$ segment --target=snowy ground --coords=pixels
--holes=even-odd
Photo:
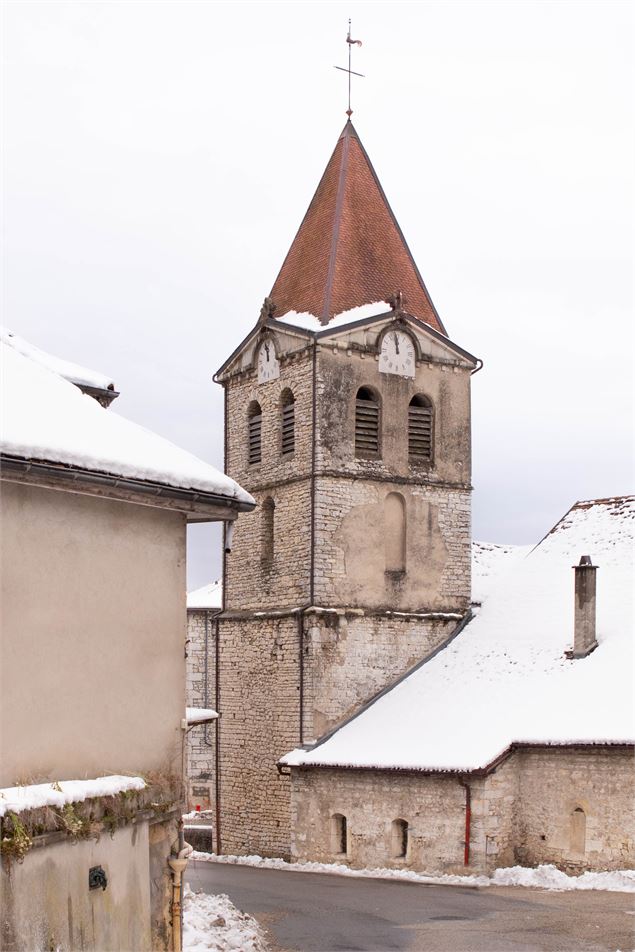
[[[186,884],[184,894],[183,917],[183,952],[229,952],[234,949],[243,952],[268,952],[268,946],[258,923],[251,917],[241,912],[234,906],[226,895],[211,895],[193,892]]]
[[[536,868],[529,868],[518,866],[496,870],[491,877],[476,875],[430,875],[407,870],[398,870],[385,868],[353,869],[342,864],[325,864],[314,862],[290,864],[281,859],[247,856],[219,855],[194,851],[191,855],[191,860],[302,872],[317,873],[366,878],[386,878],[427,884],[469,887],[506,886],[521,886],[561,891],[578,890],[597,890],[623,892],[635,892],[635,870],[625,870],[595,873],[588,872],[578,876],[569,876],[552,865],[543,865]]]

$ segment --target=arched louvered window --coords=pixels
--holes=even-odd
[[[356,394],[355,413],[355,456],[360,457],[378,457],[380,448],[380,407],[379,398],[370,387],[360,387]]]
[[[408,450],[410,460],[416,462],[430,462],[433,457],[433,426],[434,422],[432,402],[426,397],[418,393],[411,399],[408,411]]]
[[[250,465],[260,463],[262,458],[262,411],[258,401],[253,401],[249,404],[248,411],[248,461]]]
[[[271,497],[267,497],[262,504],[261,519],[261,561],[264,568],[269,568],[273,565],[274,557],[274,531],[275,505],[274,501]]]
[[[347,821],[345,816],[341,814],[332,814],[330,821],[331,852],[336,855],[342,855],[347,853]]]
[[[282,392],[281,399],[281,452],[283,456],[293,454],[295,449],[295,402],[293,394],[290,389],[286,389]]]
[[[391,853],[394,858],[406,858],[408,849],[408,824],[406,820],[401,819],[397,819],[392,822],[391,831]]]

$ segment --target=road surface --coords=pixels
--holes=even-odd
[[[629,952],[635,948],[635,897],[631,894],[592,891],[556,892],[516,887],[488,887],[483,889],[431,886],[388,880],[363,879],[190,861],[186,878],[194,890],[226,894],[238,908],[256,918],[267,931],[273,952],[339,952],[347,949],[362,952],[391,952],[395,950],[416,950],[422,952],[567,952]]]

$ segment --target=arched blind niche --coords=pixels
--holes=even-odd
[[[586,816],[584,810],[578,806],[573,812],[571,816],[571,825],[570,848],[572,853],[584,855],[586,848]]]
[[[432,460],[433,452],[433,409],[432,402],[425,395],[417,394],[411,399],[408,410],[408,449],[410,461],[419,462],[427,462]]]
[[[362,387],[357,391],[355,405],[355,456],[360,457],[375,457],[379,455],[380,406],[378,397],[370,387]]]
[[[390,572],[404,572],[406,568],[406,514],[404,497],[398,493],[389,493],[384,502],[384,535],[385,557],[385,571]]]
[[[262,411],[258,401],[253,401],[249,404],[248,411],[248,461],[250,465],[260,463],[262,458]]]
[[[283,456],[294,453],[295,447],[295,402],[293,394],[290,389],[284,389],[281,395],[281,452]]]
[[[272,566],[274,558],[274,528],[275,506],[274,500],[270,497],[267,497],[262,504],[261,521],[261,560],[263,567],[268,568]]]

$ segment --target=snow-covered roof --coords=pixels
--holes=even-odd
[[[295,750],[282,759],[287,764],[467,771],[486,767],[514,743],[563,744],[634,743],[635,717],[633,654],[633,577],[635,544],[635,496],[577,503],[540,543],[507,574],[504,584],[491,593],[477,617],[442,651],[419,667],[312,751]],[[564,655],[573,638],[574,581],[572,568],[583,555],[590,555],[597,568],[597,649],[585,659],[569,660]]]
[[[316,332],[328,330],[347,325],[354,322],[376,316],[389,314],[391,309],[389,304],[384,301],[378,301],[356,307],[336,315],[326,325],[322,324],[316,315],[306,312],[301,313],[290,311],[280,316],[276,316],[275,320],[308,330]]]
[[[188,726],[193,726],[208,723],[218,718],[218,714],[215,710],[207,708],[200,708],[188,707],[186,710],[186,720]]]
[[[515,565],[517,561],[523,559],[531,550],[533,546],[529,545],[519,545],[488,543],[472,541],[472,603],[481,604],[498,586]]]
[[[221,495],[241,503],[253,504],[253,498],[233,480],[193,455],[143,427],[125,419],[111,410],[107,410],[57,374],[4,342],[0,342],[1,390],[0,449],[3,454],[18,458],[66,465],[90,471],[205,493]]]
[[[69,361],[51,355],[32,344],[5,327],[0,327],[0,340],[20,353],[47,368],[77,386],[85,386],[100,390],[115,390],[114,382],[110,377]]]
[[[193,610],[220,610],[222,607],[222,580],[217,580],[188,593],[187,598],[187,608]]]

